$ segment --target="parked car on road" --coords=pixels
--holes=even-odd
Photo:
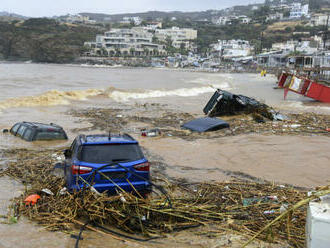
[[[19,137],[27,141],[48,140],[64,140],[68,139],[68,138],[65,132],[62,127],[53,123],[47,124],[40,123],[34,122],[20,122],[13,125],[14,126],[10,129],[10,133],[15,136]]]
[[[73,142],[70,148],[65,151],[64,173],[68,191],[78,191],[86,187],[93,186],[98,192],[102,192],[106,191],[110,194],[115,194],[123,190],[127,192],[138,192],[143,196],[147,195],[151,191],[150,174],[150,166],[148,161],[145,157],[137,141],[128,134],[110,135],[79,135]]]

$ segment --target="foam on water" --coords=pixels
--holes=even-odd
[[[220,84],[211,84],[200,87],[186,88],[181,88],[170,90],[161,89],[157,90],[145,90],[141,89],[123,90],[111,87],[105,90],[94,89],[70,91],[51,90],[39,95],[14,98],[7,99],[0,102],[0,111],[8,108],[23,107],[50,106],[59,105],[68,105],[71,101],[78,100],[86,100],[90,97],[100,95],[106,96],[118,102],[125,102],[134,99],[138,99],[155,98],[171,96],[187,97],[196,96],[201,94],[214,92],[215,88],[228,89],[230,88],[229,83],[224,83]]]
[[[85,100],[89,97],[101,94],[104,91],[95,89],[89,89],[87,90],[65,91],[52,90],[36,96],[30,96],[15,98],[8,99],[0,102],[0,110],[16,107],[25,107],[46,106],[61,105],[65,105],[69,104],[71,100]]]
[[[127,91],[114,89],[109,91],[107,95],[112,99],[118,102],[124,102],[128,101],[132,99],[136,99],[155,98],[172,96],[187,97],[196,96],[202,94],[214,92],[216,88],[227,89],[231,88],[230,87],[228,83],[224,83],[220,84],[211,84],[207,86],[200,87],[186,88],[182,88],[171,90],[157,90],[135,91]]]

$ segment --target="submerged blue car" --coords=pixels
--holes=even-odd
[[[137,141],[128,134],[110,135],[79,135],[73,142],[70,148],[64,151],[65,156],[64,171],[67,187],[69,191],[78,191],[86,187],[92,186],[100,193],[106,191],[110,194],[115,194],[123,191],[136,193],[137,190],[143,197],[151,192],[150,173],[150,166],[148,160],[145,158]]]

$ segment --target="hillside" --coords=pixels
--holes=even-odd
[[[9,17],[15,19],[28,19],[28,17],[20,15],[14,13],[10,13],[5,11],[0,11],[0,17]]]
[[[207,20],[211,21],[212,17],[222,15],[230,15],[234,14],[239,15],[248,15],[252,13],[252,8],[255,6],[260,6],[263,4],[252,4],[254,5],[240,6],[234,6],[234,7],[221,10],[213,10],[201,11],[189,12],[173,11],[169,12],[159,11],[151,11],[139,13],[135,13],[109,14],[104,14],[92,13],[84,12],[79,14],[81,15],[90,17],[90,18],[100,22],[107,21],[116,22],[120,21],[125,17],[133,17],[137,16],[145,20],[149,21],[154,20],[161,19],[165,20],[170,19],[173,17],[180,20],[188,20],[195,21],[207,19]]]
[[[100,33],[101,29],[92,28],[83,26],[60,24],[54,20],[42,18],[34,18],[19,22],[15,21],[10,23],[6,22],[0,22],[0,58],[12,60],[31,60],[36,62],[65,63],[72,61],[76,56],[80,54],[83,48],[83,43],[87,40],[95,39],[96,34]]]

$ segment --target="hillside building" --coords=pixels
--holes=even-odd
[[[165,29],[156,29],[155,31],[155,35],[158,39],[159,41],[166,42],[168,36],[169,37],[170,37],[172,41],[172,45],[176,48],[182,48],[182,46],[186,49],[191,51],[195,49],[194,40],[198,39],[197,38],[197,30],[186,28],[182,29],[177,27],[171,27],[173,28]]]
[[[301,3],[293,3],[290,10],[290,19],[299,19],[303,17],[303,16],[308,17],[309,11],[309,4],[302,5]]]
[[[166,55],[165,47],[166,46],[152,43],[153,35],[147,31],[142,28],[137,27],[130,29],[112,29],[109,31],[104,33],[104,35],[96,35],[96,42],[85,42],[85,46],[90,47],[95,54],[113,56],[115,55],[120,56],[161,56]]]
[[[211,45],[211,47],[213,55],[227,59],[230,58],[245,57],[251,55],[254,49],[254,47],[250,45],[249,41],[243,40],[218,40],[218,43]]]
[[[122,21],[119,23],[126,24],[135,23],[133,24],[137,26],[140,25],[142,23],[142,19],[139,17],[123,17],[123,21]]]
[[[316,13],[311,16],[310,25],[313,26],[324,26],[328,25],[329,28],[330,26],[330,14],[326,14]]]

